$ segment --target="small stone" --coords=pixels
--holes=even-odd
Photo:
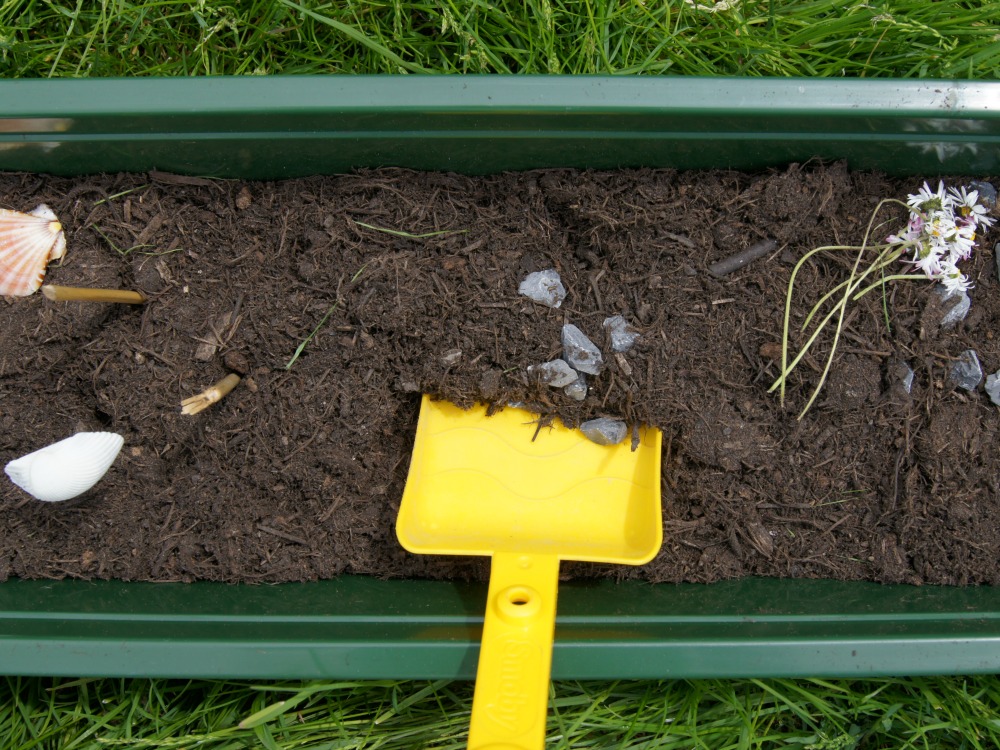
[[[981,382],[983,375],[980,363],[975,350],[969,349],[962,353],[957,361],[952,367],[949,374],[950,381],[957,387],[970,391],[975,390]]]
[[[994,404],[1000,406],[1000,371],[987,376],[985,387],[986,392]]]
[[[750,521],[744,527],[744,531],[751,545],[761,554],[767,558],[771,558],[773,553],[774,545],[773,539],[770,533],[762,523],[758,521]]]
[[[604,365],[602,353],[594,344],[579,328],[572,324],[564,324],[562,332],[563,357],[577,371],[593,375],[599,375]]]
[[[621,443],[625,438],[628,432],[627,427],[623,421],[604,418],[600,418],[584,422],[580,425],[580,429],[587,438],[596,444],[609,446]]]
[[[622,373],[626,377],[630,377],[633,371],[630,365],[622,353],[615,353],[614,357]]]
[[[499,393],[501,385],[502,371],[495,368],[491,368],[482,373],[480,379],[479,388],[482,395],[485,400],[490,401],[494,400]]]
[[[907,362],[898,360],[892,363],[889,371],[893,380],[901,386],[906,393],[911,393],[914,380],[914,372],[911,366]]]
[[[781,344],[777,342],[766,342],[760,346],[758,352],[761,357],[775,361],[780,360],[783,349]]]
[[[626,352],[633,347],[639,337],[638,333],[629,330],[629,325],[623,316],[617,315],[604,319],[603,326],[610,331],[611,347],[614,352]]]
[[[568,386],[577,380],[578,374],[564,359],[557,359],[538,365],[531,365],[526,369],[529,375],[538,377],[539,382],[557,388]]]
[[[564,387],[564,394],[571,399],[578,401],[582,401],[586,398],[588,391],[588,387],[585,375],[579,374],[574,382]]]
[[[940,327],[947,330],[953,328],[961,321],[967,317],[971,304],[971,300],[965,291],[948,290],[945,286],[937,284],[934,291],[942,301],[947,311],[941,320]]]
[[[200,361],[206,362],[212,359],[216,354],[223,341],[223,333],[230,324],[232,316],[231,312],[226,312],[215,317],[209,325],[209,329],[200,340],[200,344],[196,349],[194,357]]]
[[[566,291],[562,283],[558,272],[552,269],[530,273],[519,285],[519,293],[528,297],[534,301],[552,308],[558,308],[566,296]]]
[[[194,359],[198,361],[205,362],[210,361],[215,355],[218,347],[214,344],[205,342],[201,342],[196,348],[194,355]]]
[[[442,366],[449,367],[459,362],[462,357],[462,351],[459,349],[452,349],[445,352],[440,359]]]
[[[243,354],[235,350],[229,350],[224,354],[223,361],[226,367],[233,372],[241,376],[245,376],[251,369],[248,361]]]
[[[245,185],[238,194],[235,200],[236,207],[241,210],[246,210],[252,203],[252,196],[247,187]]]
[[[997,190],[991,183],[979,180],[972,180],[969,184],[969,189],[978,191],[979,195],[979,203],[989,209],[993,209],[997,204]]]

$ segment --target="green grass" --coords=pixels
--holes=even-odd
[[[244,748],[411,749],[417,748],[464,749],[470,709],[471,685],[465,682],[366,682],[271,684],[150,680],[54,680],[7,678],[0,685],[0,749],[201,748],[212,750]],[[609,683],[557,682],[548,727],[548,749],[712,749],[799,748],[803,750],[995,748],[1000,744],[1000,688],[992,676],[866,680],[762,680],[628,681]]]
[[[635,0],[382,0],[377,2],[296,0],[233,0],[226,2],[95,0],[0,0],[0,77],[159,76],[343,73],[655,73],[717,75],[1000,78],[999,6],[994,0],[727,0],[732,7],[717,10],[706,0]]]

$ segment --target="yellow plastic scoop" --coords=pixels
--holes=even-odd
[[[579,432],[559,425],[537,429],[537,415],[511,407],[489,418],[482,406],[468,411],[424,395],[407,483],[395,528],[402,546],[413,553],[436,554],[492,555],[492,565],[469,737],[470,749],[543,748],[560,559],[641,565],[656,555],[663,539],[660,506],[660,431],[646,429],[635,452],[627,442],[611,447],[594,444]]]

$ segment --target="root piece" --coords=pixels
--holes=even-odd
[[[46,298],[52,301],[85,301],[130,304],[144,304],[147,300],[146,296],[139,291],[87,288],[52,285],[44,285],[41,291]]]
[[[754,260],[770,253],[777,249],[778,244],[775,240],[769,239],[755,244],[745,250],[721,260],[709,266],[709,273],[716,277],[721,277],[739,270]]]
[[[197,414],[223,398],[240,382],[241,378],[235,374],[229,374],[217,383],[204,391],[181,402],[182,413],[189,415]]]

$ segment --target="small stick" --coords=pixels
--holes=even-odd
[[[777,248],[778,243],[771,238],[754,244],[745,250],[712,264],[708,270],[714,276],[719,277],[727,275],[740,269],[752,261],[770,253]]]
[[[41,291],[46,298],[53,301],[85,301],[130,304],[144,304],[147,300],[146,296],[139,291],[104,289],[86,288],[52,285],[44,285]]]
[[[183,414],[192,415],[200,412],[223,398],[240,382],[241,378],[235,374],[229,374],[217,383],[201,393],[183,400],[181,404]]]

